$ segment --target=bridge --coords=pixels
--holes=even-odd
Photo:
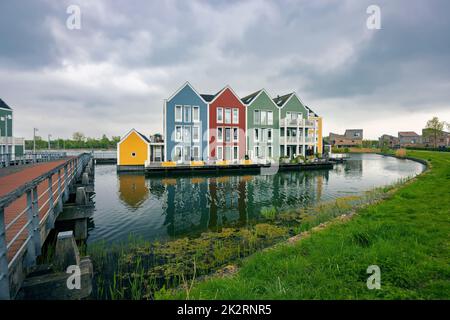
[[[83,172],[93,165],[91,153],[83,153],[76,156],[63,156],[56,161],[54,156],[48,157],[46,162],[26,164],[0,169],[0,299],[14,299],[28,273],[37,262],[37,258],[41,255],[42,247],[50,232],[54,228],[56,220],[63,209],[63,203],[68,200],[70,191],[74,184],[82,178],[85,178]]]

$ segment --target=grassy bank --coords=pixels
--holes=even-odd
[[[400,188],[389,198],[381,202],[358,210],[356,215],[349,221],[337,220],[326,228],[292,244],[279,245],[272,249],[257,253],[242,261],[237,275],[196,282],[185,290],[159,292],[157,298],[224,299],[412,299],[450,298],[450,154],[434,152],[408,151],[408,156],[427,160],[431,165],[430,170]],[[381,272],[381,290],[368,290],[366,284],[369,275],[366,271],[369,265],[379,265]]]

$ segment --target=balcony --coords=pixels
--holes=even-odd
[[[303,118],[292,119],[282,118],[280,121],[280,126],[283,127],[315,127],[315,121],[302,119]]]

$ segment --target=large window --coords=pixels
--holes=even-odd
[[[219,123],[223,123],[223,108],[219,107],[218,109],[217,107],[217,122]]]
[[[200,158],[199,146],[193,146],[192,149],[192,156],[194,159],[195,160],[199,160]]]
[[[218,129],[217,127],[217,141],[219,142],[223,142],[223,128],[219,127]]]
[[[267,123],[267,112],[265,111],[261,111],[261,119],[260,124],[262,125],[266,125]]]
[[[174,157],[174,161],[178,161],[181,160],[182,156],[182,147],[180,146],[176,146],[175,148]]]
[[[260,112],[259,110],[255,110],[254,113],[254,124],[260,124]]]
[[[259,130],[260,129],[256,128],[254,130],[254,140],[255,142],[259,142]]]
[[[267,114],[267,124],[269,125],[273,125],[273,113],[272,111],[268,111]]]
[[[180,122],[182,122],[182,106],[180,105],[176,105],[175,108],[175,121]]]
[[[267,129],[267,140],[268,142],[272,142],[272,129],[268,128],[270,129]]]
[[[237,128],[233,128],[233,140],[234,142],[238,142],[239,138],[239,129]]]
[[[234,146],[233,149],[233,160],[238,160],[239,158],[239,151],[238,146]]]
[[[225,142],[231,142],[231,128],[225,128]]]
[[[191,127],[187,126],[184,126],[183,129],[183,141],[185,142],[189,142],[190,144],[191,140]]]
[[[218,160],[222,160],[223,158],[223,148],[222,146],[218,146],[217,149],[217,158]]]
[[[225,122],[226,124],[230,124],[231,122],[231,110],[230,108],[226,108],[225,111]]]
[[[268,146],[268,157],[271,157],[269,158],[273,157],[272,146]]]
[[[200,121],[199,108],[198,106],[193,106],[192,113],[193,122],[198,122]]]
[[[178,142],[182,141],[182,126],[176,126],[175,129],[175,141]]]
[[[192,140],[195,142],[199,142],[200,139],[199,138],[200,131],[198,126],[193,126],[192,129]]]
[[[191,122],[191,107],[189,106],[184,106],[184,121],[187,122]]]
[[[238,124],[239,122],[239,109],[235,108],[233,108],[233,118],[232,122],[235,124]]]

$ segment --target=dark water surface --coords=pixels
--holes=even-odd
[[[351,155],[347,163],[337,165],[331,170],[301,171],[285,171],[269,176],[254,174],[240,174],[161,177],[146,177],[142,174],[117,174],[115,165],[100,165],[96,167],[95,187],[96,195],[93,221],[90,226],[88,242],[103,240],[110,242],[126,241],[130,234],[149,240],[160,240],[187,235],[195,235],[207,230],[217,230],[224,226],[244,225],[253,223],[261,217],[261,211],[274,208],[278,211],[311,206],[317,203],[344,196],[357,195],[376,187],[387,185],[418,174],[424,169],[423,165],[415,162],[372,154]]]

